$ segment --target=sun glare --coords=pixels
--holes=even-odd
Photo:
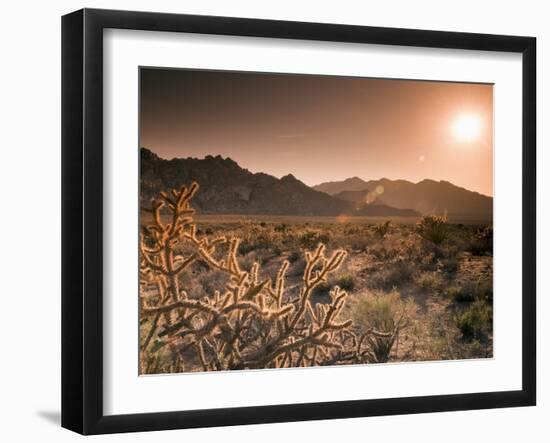
[[[479,138],[480,133],[481,129],[481,122],[479,116],[472,114],[462,114],[457,117],[454,121],[452,127],[452,131],[454,136],[458,141],[465,142],[470,142],[474,141]]]

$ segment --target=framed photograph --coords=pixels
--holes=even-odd
[[[62,426],[83,434],[93,434],[536,405],[536,289],[535,38],[233,18],[83,9],[62,18],[62,220]]]

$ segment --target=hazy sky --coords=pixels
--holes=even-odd
[[[309,185],[357,176],[366,180],[383,178],[404,179],[416,182],[426,178],[449,181],[457,185],[492,196],[492,117],[493,85],[374,79],[350,77],[272,74],[213,71],[141,69],[140,144],[164,158],[217,156],[230,157],[252,172],[264,172],[279,177],[290,173]]]

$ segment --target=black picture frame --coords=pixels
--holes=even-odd
[[[536,38],[525,37],[401,29],[236,18],[88,9],[83,9],[64,16],[62,20],[62,426],[83,434],[95,434],[294,421],[525,406],[536,405],[536,59]],[[103,146],[103,30],[108,28],[276,38],[490,51],[502,51],[522,54],[523,77],[522,118],[523,192],[522,344],[522,390],[510,391],[314,403],[118,415],[104,415],[103,408],[102,274],[103,260]]]

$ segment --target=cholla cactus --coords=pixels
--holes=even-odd
[[[310,300],[316,286],[326,282],[329,275],[340,267],[346,255],[345,251],[339,250],[327,257],[324,245],[319,244],[313,252],[305,252],[306,265],[299,294],[295,297],[285,291],[285,275],[290,264],[284,260],[274,279],[259,279],[259,263],[254,263],[249,270],[243,270],[237,261],[238,238],[222,236],[211,239],[198,236],[193,219],[194,212],[189,203],[198,189],[198,184],[161,194],[159,200],[153,201],[152,208],[153,222],[142,229],[140,245],[141,267],[140,317],[144,332],[141,338],[141,373],[161,372],[160,353],[168,350],[173,364],[168,371],[215,370],[311,366],[360,362],[367,362],[369,351],[362,346],[367,340],[351,330],[351,320],[344,321],[339,318],[348,294],[336,286],[330,292],[330,304],[315,304]],[[199,299],[191,299],[180,285],[179,275],[197,260],[229,276],[226,286]],[[162,210],[168,210],[168,221],[163,221]],[[147,288],[156,287],[153,295]],[[378,333],[371,330],[365,335]],[[176,251],[190,251],[185,254]]]
[[[387,234],[388,233],[390,228],[391,222],[390,220],[385,221],[387,222],[381,223],[380,223],[374,226],[374,232],[382,238],[384,238]]]
[[[428,215],[423,217],[421,221],[417,223],[417,233],[424,239],[431,242],[436,245],[439,245],[447,239],[449,235],[449,226],[445,217],[432,215]]]

